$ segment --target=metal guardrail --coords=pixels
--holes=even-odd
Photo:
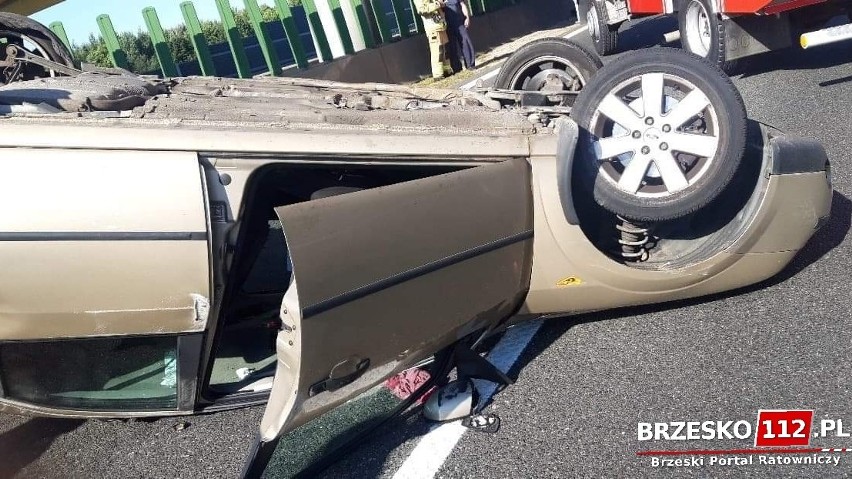
[[[179,5],[195,57],[195,61],[176,64],[155,8],[146,6],[142,13],[162,75],[168,77],[191,74],[230,76],[245,78],[261,73],[279,76],[286,67],[308,68],[312,60],[327,62],[333,59],[328,33],[317,8],[316,2],[325,2],[331,11],[333,34],[345,54],[353,54],[356,49],[351,32],[358,35],[366,48],[372,48],[423,32],[423,25],[414,8],[413,0],[302,0],[301,6],[291,6],[287,0],[273,0],[280,21],[264,22],[257,0],[243,0],[254,35],[245,38],[240,34],[229,0],[203,0],[215,2],[227,42],[210,46],[205,38],[193,1],[184,1]],[[108,14],[101,14],[96,20],[101,36],[105,43],[110,61],[115,67],[129,68],[128,59]],[[470,0],[472,14],[479,15],[515,3],[515,0]],[[58,21],[50,24],[50,28],[70,49],[70,44],[64,25]],[[340,1],[347,2],[354,15],[354,25],[348,22]]]

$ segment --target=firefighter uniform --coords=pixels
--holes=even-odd
[[[419,15],[421,15],[425,32],[429,41],[432,75],[434,79],[443,78],[446,72],[450,72],[451,70],[447,56],[446,51],[448,39],[447,32],[447,25],[440,0],[415,0],[415,7]]]

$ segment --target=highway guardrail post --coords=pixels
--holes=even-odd
[[[241,78],[251,78],[251,73],[241,36],[237,28],[235,19],[230,5],[229,0],[215,0],[223,27],[225,35],[228,41],[235,64],[238,76]]]
[[[386,12],[382,9],[382,2],[379,0],[367,0],[371,2],[371,7],[374,14],[382,43],[390,43],[393,39],[391,34]]]
[[[58,21],[50,23],[49,27],[57,36],[70,51],[71,49],[71,45],[68,38],[67,33],[64,26],[61,22]]]
[[[417,33],[424,33],[425,31],[422,20],[421,16],[417,12],[415,7],[414,0],[409,0],[410,7],[412,14],[413,20],[414,18],[415,29]]]
[[[375,39],[372,33],[367,15],[362,0],[349,0],[351,6],[355,13],[359,29],[362,35],[364,42],[366,48],[374,48],[376,45]]]
[[[399,33],[401,38],[408,38],[411,34],[405,12],[405,0],[392,0],[391,3]]]
[[[275,0],[275,4],[287,38],[295,62],[298,67],[303,69],[308,67],[308,63],[297,27],[287,0]]]
[[[180,8],[186,25],[188,34],[200,66],[201,71],[204,76],[216,76],[216,72],[207,41],[203,34],[194,4],[190,1],[185,1],[180,4]]]
[[[244,0],[245,7],[265,60],[271,76],[281,76],[282,71],[279,58],[276,51],[270,35],[263,19],[257,0]]]
[[[327,38],[314,1],[312,0],[302,0],[302,4],[313,35],[313,38],[317,46],[317,54],[321,62],[331,61],[333,58]]]
[[[152,7],[145,7],[142,12],[157,59],[164,77],[174,77],[179,76],[178,70],[166,40],[164,32],[155,9]]]
[[[121,49],[112,21],[108,15],[102,14],[97,17],[97,23],[103,39],[106,45],[109,57],[114,67],[126,69],[129,69],[129,63],[125,52]]]
[[[338,31],[343,49],[346,54],[350,54],[354,53],[354,48],[345,18],[339,0],[328,0],[328,4],[332,14],[336,27]]]

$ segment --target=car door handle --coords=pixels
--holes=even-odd
[[[322,392],[329,391],[334,391],[343,387],[353,382],[363,375],[369,367],[370,363],[370,358],[362,358],[355,356],[342,361],[333,367],[327,378],[311,386],[308,393],[311,397]]]

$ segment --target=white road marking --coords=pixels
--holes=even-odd
[[[395,473],[392,479],[430,479],[434,477],[464,434],[468,430],[458,421],[436,425],[421,438],[409,456]],[[488,355],[489,361],[504,372],[509,371],[541,327],[543,320],[537,320],[520,324],[508,330]],[[476,387],[480,394],[480,401],[484,403],[488,402],[496,391],[497,385],[491,382],[475,380]]]
[[[564,38],[569,39],[582,33],[588,30],[587,29],[586,27],[577,23],[578,28],[564,35]]]
[[[504,60],[497,64],[498,67],[471,81],[462,85],[460,89],[464,90],[468,90],[476,86],[477,81],[481,80],[485,81],[493,78],[498,75],[500,69],[499,66],[506,60]],[[584,26],[577,24],[578,28],[567,33],[564,38],[568,39],[578,35],[586,31],[586,29]]]
[[[499,73],[500,68],[497,68],[461,86],[460,89],[464,90],[468,90],[474,87],[479,80],[489,80],[494,77]]]

